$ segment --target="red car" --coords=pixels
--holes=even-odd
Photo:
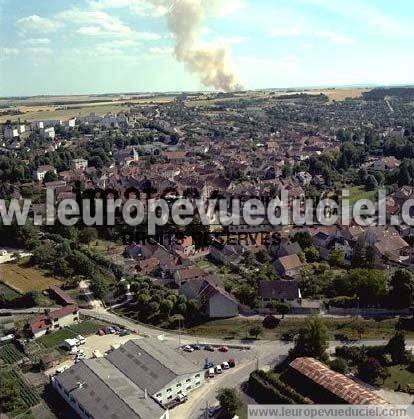
[[[221,352],[228,352],[228,348],[226,346],[222,346],[217,349]]]
[[[98,335],[101,336],[105,335],[105,333],[101,328],[98,332]]]

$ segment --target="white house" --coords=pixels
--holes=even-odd
[[[72,161],[72,165],[73,169],[77,170],[81,170],[83,171],[87,169],[88,165],[88,160],[82,159],[73,159]]]
[[[44,139],[45,138],[50,139],[54,139],[56,134],[55,135],[55,130],[53,126],[52,127],[44,128],[41,133]]]
[[[4,130],[4,137],[7,139],[12,139],[19,136],[19,132],[17,128],[11,127],[6,127]]]
[[[78,309],[77,305],[69,305],[56,310],[38,317],[32,322],[28,326],[29,331],[32,337],[37,338],[44,335],[49,332],[60,329],[64,327],[72,324],[79,320]]]
[[[45,166],[39,166],[35,172],[34,175],[34,179],[38,181],[43,181],[46,174],[46,173],[51,172],[57,174],[57,173],[56,169],[52,166],[48,165],[43,165]]]

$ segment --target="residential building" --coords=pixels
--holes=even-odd
[[[48,165],[43,165],[45,166],[39,166],[35,172],[34,175],[34,179],[38,181],[43,181],[46,174],[46,173],[51,172],[57,174],[57,173],[56,169],[52,166]]]
[[[294,277],[298,275],[301,269],[305,264],[300,259],[298,255],[294,254],[290,255],[281,257],[274,262],[273,265],[276,270],[281,276],[290,277]]]
[[[215,277],[204,277],[191,280],[188,281],[181,286],[179,291],[189,299],[197,299],[200,303],[202,312],[204,312],[209,318],[228,318],[237,316],[239,313],[239,303],[236,298],[231,295],[218,285],[214,278]]]
[[[55,135],[55,130],[53,126],[50,127],[42,129],[41,134],[44,137],[42,138],[50,139],[54,139],[56,134]]]
[[[37,338],[45,334],[72,324],[79,320],[78,311],[78,307],[75,305],[68,305],[64,307],[50,312],[45,314],[38,317],[32,322],[27,326],[27,330],[32,337]]]
[[[79,158],[80,159],[73,159],[72,162],[72,166],[74,170],[78,170],[85,171],[88,167],[88,160]]]
[[[265,281],[259,281],[259,294],[262,302],[264,306],[273,301],[284,303],[293,303],[300,304],[302,300],[301,293],[297,281],[293,280],[287,280]]]
[[[9,140],[19,136],[19,131],[17,128],[11,127],[6,127],[4,130],[4,137]]]

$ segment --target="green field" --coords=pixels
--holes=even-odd
[[[371,319],[364,320],[351,318],[337,319],[328,318],[324,320],[328,328],[330,337],[333,341],[335,334],[342,334],[352,338],[359,338],[358,329],[362,329],[361,339],[389,339],[395,332],[395,326],[398,319],[390,319],[379,321]],[[249,336],[248,330],[253,326],[262,325],[262,320],[255,320],[235,318],[231,319],[214,320],[183,330],[186,334],[213,337],[228,339],[243,339]],[[263,329],[263,333],[258,339],[271,340],[279,339],[283,334],[287,332],[297,333],[304,324],[306,318],[284,318],[276,328],[272,329]],[[406,338],[414,337],[414,332],[406,332]]]
[[[390,376],[386,378],[383,384],[383,387],[388,388],[393,390],[397,390],[406,391],[408,384],[414,385],[414,373],[409,371],[407,368],[407,365],[397,365],[388,367],[388,371],[390,374]]]

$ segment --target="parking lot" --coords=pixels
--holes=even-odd
[[[112,345],[118,345],[126,343],[129,339],[138,339],[143,338],[136,334],[132,334],[124,336],[120,336],[115,334],[111,334],[100,336],[96,334],[95,335],[91,335],[85,338],[85,344],[79,346],[79,349],[82,349],[84,351],[86,358],[91,358],[93,354],[93,351],[97,350],[103,355],[110,350]],[[46,371],[46,374],[50,375],[55,373],[56,369],[64,365],[69,367],[74,364],[75,356],[70,354],[70,359]]]
[[[204,368],[206,361],[214,364],[214,366],[221,364],[225,361],[227,361],[230,359],[234,359],[236,366],[256,358],[256,351],[249,349],[242,349],[228,348],[228,352],[221,352],[218,347],[214,347],[214,351],[208,351],[204,349],[204,345],[200,345],[202,349],[198,350],[194,350],[193,352],[188,352],[181,348],[177,349],[188,359],[194,363],[202,368]]]

